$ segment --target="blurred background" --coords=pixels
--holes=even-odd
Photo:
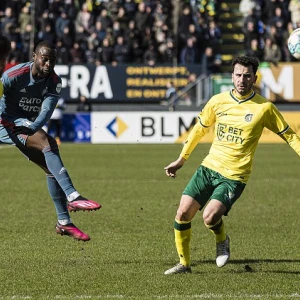
[[[131,142],[136,139],[141,140],[148,136],[155,135],[158,142],[172,136],[171,142],[181,140],[183,131],[188,131],[194,120],[189,117],[197,114],[213,94],[225,91],[231,88],[231,61],[236,55],[243,54],[255,56],[261,61],[256,87],[257,91],[278,106],[281,111],[298,112],[300,100],[300,86],[296,83],[300,73],[299,63],[290,54],[287,47],[287,40],[291,32],[300,26],[300,0],[231,0],[227,1],[201,0],[85,0],[0,0],[0,16],[1,34],[9,37],[13,49],[6,68],[31,60],[33,49],[40,41],[47,40],[55,44],[59,52],[55,72],[61,76],[63,88],[59,107],[49,127],[50,132],[61,140],[79,142],[123,142]],[[166,129],[171,122],[177,122],[184,129],[169,134]],[[98,138],[107,134],[111,138]],[[153,142],[150,138],[144,142]],[[159,130],[155,128],[158,121]],[[295,114],[295,122],[299,119]]]

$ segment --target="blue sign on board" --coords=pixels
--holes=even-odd
[[[64,114],[63,119],[61,138],[62,141],[69,142],[76,142],[80,143],[83,142],[90,143],[91,141],[91,118],[90,113],[76,113],[74,114]],[[54,130],[50,130],[49,134],[54,135]]]

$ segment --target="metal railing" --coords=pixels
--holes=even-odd
[[[195,82],[190,83],[179,91],[169,99],[168,104],[169,111],[173,111],[183,106],[187,106],[198,109],[202,106],[207,102],[211,95],[211,81],[209,76],[203,74],[198,77]]]

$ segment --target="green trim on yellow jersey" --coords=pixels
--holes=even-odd
[[[285,128],[285,129],[280,132],[277,133],[277,135],[282,135],[284,133],[290,128],[289,125]]]
[[[201,119],[199,115],[198,117],[197,117],[202,127],[203,126],[205,128],[209,128],[209,126],[204,125],[201,121]]]
[[[247,95],[240,97],[234,95],[234,90],[230,90],[230,95],[236,102],[241,103],[245,102],[251,99],[255,96],[255,93],[252,89]]]
[[[216,95],[211,98],[199,114],[198,121],[190,133],[180,155],[187,160],[195,147],[207,131],[209,127],[214,126],[214,138],[209,153],[204,159],[202,163],[205,167],[212,169],[227,178],[247,183],[251,173],[254,154],[263,130],[266,128],[278,135],[289,143],[289,144],[300,156],[300,141],[296,134],[290,130],[289,126],[273,103],[253,91],[242,97],[237,97],[233,90],[222,93]]]
[[[286,130],[280,134],[280,136],[284,141],[288,143],[291,148],[300,156],[300,139],[294,131],[289,127],[288,126],[287,130]]]

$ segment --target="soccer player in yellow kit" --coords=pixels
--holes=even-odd
[[[224,267],[230,258],[230,238],[225,232],[222,216],[227,214],[237,199],[241,196],[251,172],[253,157],[260,137],[265,127],[277,134],[291,146],[298,155],[300,155],[300,139],[285,121],[275,105],[253,91],[253,86],[257,78],[256,73],[260,62],[255,57],[239,56],[232,61],[232,81],[235,89],[212,96],[198,116],[198,121],[193,128],[188,137],[178,159],[164,168],[167,176],[175,178],[177,170],[181,168],[210,126],[215,125],[214,139],[209,152],[183,191],[179,207],[174,221],[175,242],[178,255],[180,260],[178,264],[164,273],[166,274],[191,273],[190,245],[191,233],[191,221],[197,212],[204,208],[203,217],[205,226],[211,230],[215,236],[216,242],[216,263],[218,267]]]

